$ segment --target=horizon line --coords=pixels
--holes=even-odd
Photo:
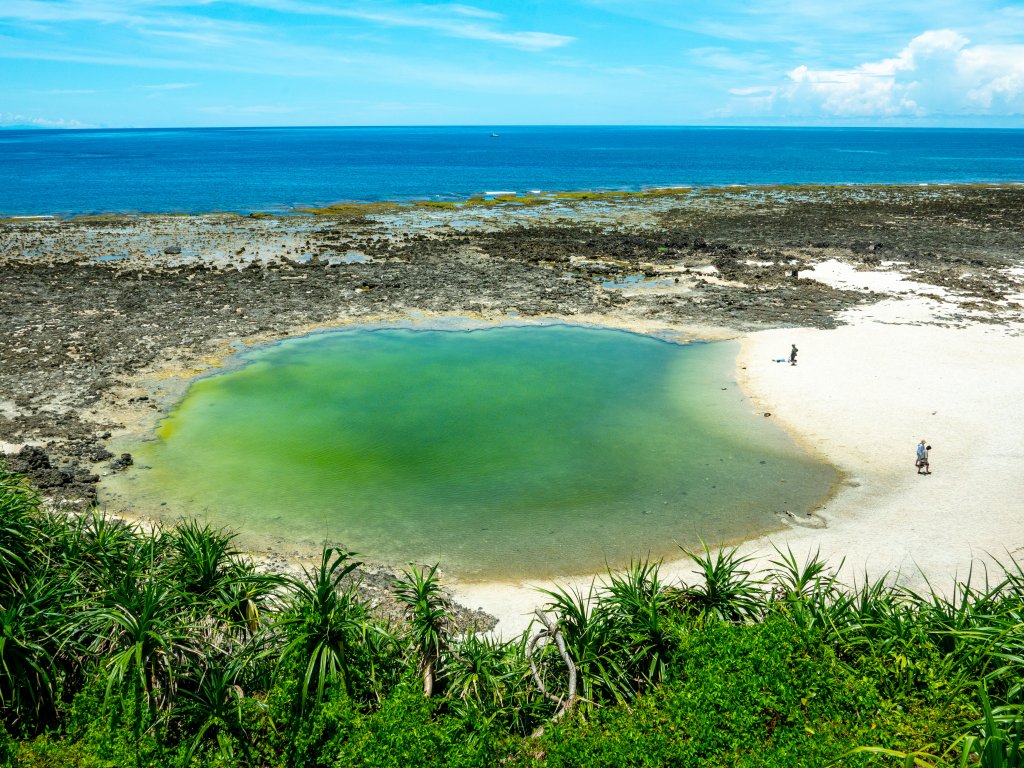
[[[662,123],[635,124],[597,123],[420,123],[398,124],[334,124],[175,126],[72,126],[63,125],[45,126],[30,124],[0,125],[0,131],[37,131],[70,132],[108,131],[247,130],[357,129],[481,128],[486,129],[550,128],[685,129],[712,130],[736,130],[740,129],[761,130],[987,130],[1024,131],[1024,125],[1015,126],[999,125],[990,126],[976,125],[934,125],[786,124],[742,124]]]

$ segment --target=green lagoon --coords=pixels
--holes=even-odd
[[[189,514],[242,533],[242,541],[290,551],[329,543],[353,549],[366,558],[397,564],[440,561],[447,573],[466,579],[540,578],[595,571],[643,557],[678,556],[679,548],[741,540],[779,527],[778,511],[806,512],[827,497],[838,475],[802,452],[784,432],[753,409],[734,383],[735,343],[681,344],[633,333],[565,325],[446,330],[400,327],[358,328],[317,334],[250,351],[231,370],[196,381],[151,440],[132,446],[138,468],[115,480],[115,491],[143,510],[159,510],[167,518]]]

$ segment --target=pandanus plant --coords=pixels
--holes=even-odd
[[[609,572],[602,587],[592,581],[586,593],[578,589],[541,590],[551,598],[546,608],[558,617],[558,627],[579,675],[582,700],[586,707],[603,700],[626,702],[663,679],[669,658],[675,646],[675,632],[669,620],[673,599],[659,574],[660,564],[647,561],[635,561],[621,573]],[[552,658],[554,670],[563,666]]]
[[[241,553],[232,545],[236,534],[202,525],[195,521],[188,521],[177,525],[171,533],[169,573],[178,589],[185,593],[196,611],[213,621],[214,628],[240,639],[252,638],[259,630],[264,610],[278,589],[285,584],[285,580],[278,575],[257,573],[252,563],[242,558]],[[211,629],[209,620],[206,629]]]
[[[33,549],[34,527],[32,515],[39,505],[38,495],[21,477],[8,473],[0,464],[0,600],[16,591],[19,584],[23,583],[30,574]]]
[[[16,730],[41,725],[52,712],[59,693],[61,671],[61,649],[65,625],[63,609],[68,603],[69,587],[66,581],[56,577],[45,567],[30,583],[0,600],[0,720]]]
[[[102,659],[107,683],[107,698],[128,688],[139,706],[146,704],[154,720],[158,710],[172,699],[179,666],[199,652],[191,626],[181,620],[188,613],[180,595],[158,580],[140,580],[129,574],[115,589],[83,614],[83,635],[92,637],[91,648]]]
[[[689,611],[701,619],[740,622],[754,619],[763,612],[765,595],[762,582],[748,569],[752,557],[739,555],[737,548],[721,549],[713,553],[705,543],[702,553],[686,552],[687,556],[698,566],[696,572],[698,579],[696,583],[683,589],[681,596]]]
[[[172,553],[170,573],[181,590],[202,600],[207,600],[230,578],[238,552],[231,544],[236,535],[212,528],[193,520],[177,524],[171,535],[171,547]]]
[[[295,663],[301,668],[300,707],[304,713],[312,700],[322,701],[331,687],[340,683],[347,695],[352,696],[355,692],[353,657],[364,636],[368,621],[367,609],[356,597],[354,585],[342,583],[361,563],[353,559],[353,553],[334,548],[324,548],[318,568],[305,571],[305,579],[291,581],[292,595],[290,603],[276,627],[285,633],[287,641],[279,660],[278,670],[287,670]]]
[[[626,701],[632,697],[633,689],[628,668],[628,652],[617,644],[607,611],[603,609],[601,596],[596,581],[592,581],[586,592],[574,587],[540,591],[550,598],[544,610],[554,615],[557,628],[578,678],[579,697],[585,708],[604,701]],[[566,690],[568,699],[575,697],[572,687],[566,679],[569,666],[561,657],[561,650],[556,643],[547,642],[536,677],[550,676],[550,680],[538,683],[538,687]],[[555,631],[545,626],[541,633],[555,639]]]
[[[418,660],[419,671],[423,680],[423,689],[425,697],[432,697],[436,683],[441,682],[440,663],[449,643],[452,624],[450,611],[442,593],[435,565],[429,568],[413,566],[410,570],[403,570],[402,576],[394,581],[392,589],[397,599],[404,604],[405,614],[408,623],[412,649]]]
[[[245,708],[248,701],[240,681],[250,660],[245,654],[226,657],[209,650],[189,671],[180,685],[178,714],[186,725],[186,732],[195,733],[188,745],[189,760],[206,744],[212,742],[216,744],[218,756],[227,764],[235,764],[235,749],[240,750],[247,763],[250,755],[250,736],[246,728]]]
[[[472,631],[450,647],[447,692],[454,710],[466,716],[473,711],[487,712],[494,716],[507,716],[511,720],[523,706],[518,698],[526,688],[525,683],[527,671],[522,661],[522,650],[515,641],[504,642]]]

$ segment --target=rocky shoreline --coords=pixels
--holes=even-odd
[[[508,202],[431,211],[352,206],[319,216],[149,216],[0,220],[0,279],[4,288],[0,314],[7,339],[0,354],[0,447],[10,468],[26,473],[52,498],[91,501],[101,475],[122,469],[132,458],[110,453],[110,437],[153,424],[194,376],[210,369],[241,346],[331,326],[382,319],[461,315],[488,321],[546,318],[673,331],[686,338],[722,338],[758,329],[790,327],[834,328],[848,309],[886,296],[857,285],[838,288],[805,276],[814,265],[834,261],[871,271],[893,269],[931,288],[947,309],[943,323],[1001,322],[1020,317],[1024,283],[1024,186],[964,186],[943,187],[814,187],[705,189],[658,196],[565,200],[539,207]],[[159,397],[147,383],[170,378],[180,382]]]

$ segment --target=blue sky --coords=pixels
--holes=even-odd
[[[51,127],[151,127],[283,125],[574,124],[944,125],[1024,127],[1024,0],[934,0],[907,2],[896,0],[579,0],[458,3],[301,0],[0,0],[0,124]]]

